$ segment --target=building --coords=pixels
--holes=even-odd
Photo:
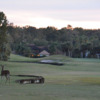
[[[29,56],[33,57],[37,57],[48,56],[51,54],[48,52],[48,47],[42,46],[37,46],[34,44],[30,44],[28,45],[31,49],[31,55]]]
[[[40,57],[43,56],[49,56],[51,54],[45,50],[44,50],[39,53]]]

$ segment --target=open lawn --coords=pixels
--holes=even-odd
[[[87,59],[69,58],[64,56],[58,55],[56,55],[44,58],[28,58],[15,55],[11,55],[11,56],[8,62],[0,61],[0,64],[4,64],[6,66],[5,69],[9,69],[11,73],[11,75],[34,75],[43,76],[45,79],[45,83],[43,84],[24,84],[24,85],[16,83],[15,80],[20,79],[26,78],[24,77],[11,76],[10,84],[8,83],[5,84],[5,79],[1,80],[3,81],[0,80],[0,100],[100,100],[100,59]],[[57,60],[65,63],[63,64],[65,65],[61,66],[45,64],[32,63],[32,62],[36,62],[44,59],[55,60]],[[16,62],[18,61],[23,61],[21,62]]]

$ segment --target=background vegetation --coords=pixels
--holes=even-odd
[[[16,54],[23,55],[25,56],[27,54],[32,53],[31,49],[27,46],[30,44],[34,44],[37,46],[42,46],[47,47],[51,55],[52,54],[62,54],[71,57],[92,58],[98,57],[97,56],[97,54],[100,54],[100,29],[96,30],[91,30],[79,28],[78,27],[73,29],[71,25],[67,25],[69,26],[61,29],[58,29],[54,27],[41,28],[37,29],[36,27],[28,26],[23,27],[15,26],[12,24],[8,24],[7,18],[3,12],[0,12],[0,60],[7,60],[9,57],[11,51]]]
[[[57,29],[54,27],[40,28],[38,29],[34,27],[30,26],[22,27],[8,26],[8,28],[7,32],[9,35],[9,37],[11,48],[14,51],[18,54],[26,55],[24,54],[26,53],[30,53],[30,50],[27,45],[30,44],[34,44],[38,46],[44,46],[48,47],[50,53],[53,54],[63,54],[72,57],[90,57],[95,57],[97,56],[95,55],[100,53],[100,30],[91,30],[79,28],[69,29],[66,27],[61,29]]]

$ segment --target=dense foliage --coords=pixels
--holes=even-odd
[[[0,12],[0,60],[7,60],[9,55],[10,55],[10,49],[8,41],[8,36],[6,30],[7,32],[7,20],[5,14],[2,12]]]
[[[95,57],[97,56],[95,55],[100,53],[100,30],[91,30],[79,28],[70,29],[66,28],[67,27],[61,29],[57,29],[54,27],[40,28],[38,29],[34,27],[30,26],[22,27],[8,26],[8,30],[10,43],[11,47],[13,51],[19,54],[21,54],[25,55],[26,52],[31,52],[27,46],[27,44],[35,44],[39,46],[47,46],[51,54],[64,54],[68,56],[75,57]]]

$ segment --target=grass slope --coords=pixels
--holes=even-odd
[[[74,59],[66,57],[67,56],[56,55],[43,58],[29,58],[16,55],[11,55],[11,56],[8,62],[5,62],[1,61],[0,63],[5,65],[6,66],[5,69],[9,69],[11,73],[11,75],[16,75],[20,74],[27,75],[37,75],[45,77],[45,84],[31,84],[21,85],[17,83],[15,83],[15,80],[20,79],[22,78],[20,77],[11,76],[11,79],[10,86],[7,82],[5,85],[5,79],[1,80],[3,81],[0,80],[0,100],[99,100],[100,98],[100,60],[98,59],[82,59],[74,58]],[[46,64],[28,63],[29,62],[31,62],[43,60],[44,59],[57,60],[61,61],[65,63],[63,66],[50,65]],[[24,63],[22,62],[12,62],[15,61],[25,61]]]

